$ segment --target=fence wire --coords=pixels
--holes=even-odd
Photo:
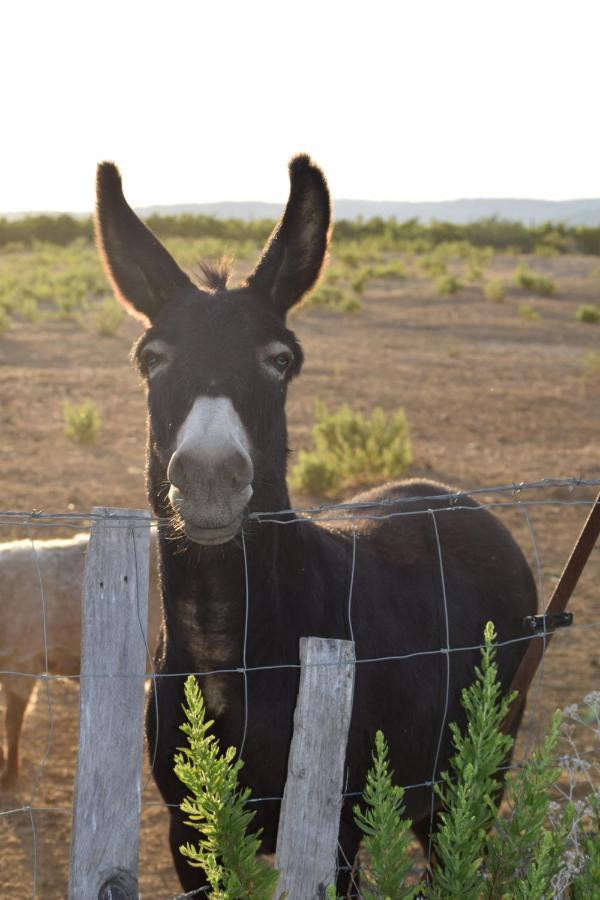
[[[590,491],[598,491],[600,479],[569,478],[553,478],[416,497],[403,497],[356,503],[327,504],[322,506],[253,513],[247,518],[257,526],[264,524],[302,527],[308,523],[328,524],[349,523],[351,543],[349,586],[346,604],[347,637],[354,642],[353,599],[356,571],[361,562],[357,550],[357,530],[360,522],[427,515],[432,522],[441,586],[442,645],[433,649],[355,658],[356,666],[406,661],[422,657],[442,656],[444,663],[444,689],[431,777],[419,783],[403,785],[405,791],[427,788],[431,791],[429,822],[431,832],[436,810],[434,786],[440,784],[438,763],[447,728],[451,682],[450,656],[482,649],[483,643],[452,647],[450,639],[450,621],[444,569],[444,551],[437,523],[440,515],[460,510],[469,512],[517,510],[523,519],[523,528],[531,547],[520,547],[531,560],[538,591],[539,611],[544,611],[547,601],[543,557],[530,511],[569,507],[589,507],[595,503]],[[12,650],[0,644],[0,686],[9,678],[30,679],[41,684],[45,693],[48,727],[43,753],[30,778],[29,802],[0,809],[0,821],[19,814],[29,818],[31,833],[31,894],[34,899],[39,895],[39,839],[35,817],[39,814],[72,815],[72,808],[69,804],[54,807],[36,803],[40,788],[53,747],[56,711],[52,696],[52,684],[58,680],[79,681],[80,673],[51,671],[53,647],[48,638],[48,599],[53,586],[44,583],[45,536],[51,528],[77,532],[88,531],[102,516],[91,513],[51,513],[37,510],[27,511],[0,511],[0,538],[3,528],[22,529],[30,543],[34,568],[39,589],[42,641],[43,671],[25,671],[14,666],[2,665]],[[159,729],[157,682],[164,678],[182,678],[191,674],[204,678],[226,674],[238,674],[242,678],[243,712],[238,755],[242,758],[253,710],[249,706],[248,675],[252,673],[300,669],[300,663],[281,663],[270,665],[248,665],[248,637],[252,600],[248,570],[249,545],[243,530],[240,540],[244,574],[244,616],[241,665],[193,672],[154,673],[150,645],[146,642],[149,670],[146,677],[153,695]],[[543,642],[542,659],[529,693],[527,720],[520,728],[528,735],[521,762],[512,763],[504,769],[517,769],[528,756],[535,741],[535,723],[544,685],[544,665],[546,642],[550,631],[543,630],[525,636],[497,642],[498,647],[535,640]],[[0,544],[0,598],[3,588],[12,544]],[[600,616],[597,621],[575,622],[569,630],[576,634],[600,627]],[[281,796],[251,797],[250,805],[281,803]],[[340,858],[338,871],[355,871],[353,861]],[[348,791],[348,773],[343,798],[360,798],[361,791]],[[129,519],[122,527],[129,529],[149,527],[147,519],[134,526]],[[167,804],[150,800],[142,803],[143,809],[163,807]],[[202,894],[205,888],[177,895],[177,900]],[[98,671],[85,677],[116,679]],[[435,508],[415,509],[414,504],[435,503]],[[432,843],[430,837],[426,855],[428,867],[431,860]],[[32,622],[23,622],[24,635],[30,634]],[[166,524],[166,520],[153,518],[150,524],[157,526]],[[465,502],[470,496],[478,499],[477,507]],[[119,527],[119,514],[112,514],[113,525]],[[138,615],[141,634],[146,633],[138,611]],[[358,886],[354,883],[355,896],[360,896]],[[550,531],[552,522],[543,524]],[[573,532],[571,546],[577,536]]]

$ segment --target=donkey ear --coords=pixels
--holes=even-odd
[[[283,217],[274,230],[253,273],[245,283],[269,298],[277,312],[282,316],[314,285],[320,274],[327,248],[330,220],[330,203],[328,187],[323,173],[311,160],[308,155],[298,155],[292,159],[289,166],[290,184],[290,194]]]
[[[121,178],[117,168],[113,163],[105,162],[98,165],[97,179],[96,241],[106,270],[116,295],[132,314],[142,319],[152,321],[163,306],[193,284],[154,235],[141,221],[126,202],[122,190]]]

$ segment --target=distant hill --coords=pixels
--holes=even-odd
[[[334,214],[337,219],[355,219],[361,217],[366,220],[375,217],[386,219],[393,218],[400,222],[415,218],[424,223],[434,220],[462,224],[491,217],[521,222],[528,226],[548,222],[564,222],[570,225],[600,226],[600,198],[558,201],[528,199],[486,198],[482,199],[464,199],[436,202],[377,201],[342,199],[334,201]],[[136,211],[144,216],[155,214],[167,215],[188,214],[248,220],[279,217],[283,208],[281,204],[257,202],[229,202],[147,207]]]
[[[558,201],[500,198],[483,198],[433,202],[377,201],[344,199],[334,201],[334,214],[337,219],[356,219],[361,216],[365,221],[376,216],[385,219],[394,218],[400,222],[416,218],[425,224],[433,220],[462,224],[493,217],[505,220],[519,221],[528,226],[549,222],[563,222],[572,226],[582,225],[591,227],[600,226],[600,198]],[[136,210],[143,218],[153,214],[164,215],[176,215],[185,214],[249,220],[277,218],[282,213],[283,204],[254,201],[230,201],[210,203],[165,205],[144,207]],[[13,219],[41,213],[0,213],[4,218]],[[88,214],[74,213],[78,219]],[[56,216],[60,213],[53,212],[47,214]]]

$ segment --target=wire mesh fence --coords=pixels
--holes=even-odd
[[[5,779],[0,796],[1,894],[13,897],[63,897],[66,893],[78,711],[80,599],[87,535],[98,519],[92,513],[0,512],[0,540],[5,533],[13,540],[0,547],[0,680],[5,708],[4,774],[14,761],[14,749],[20,733],[21,772]],[[433,762],[425,780],[403,785],[407,792],[422,790],[430,792],[430,823],[434,815],[433,785],[440,782],[439,751],[447,729],[453,658],[479,650],[482,644],[453,644],[444,570],[444,548],[437,525],[439,516],[462,510],[476,516],[481,508],[494,512],[508,527],[526,555],[535,577],[542,611],[600,485],[600,480],[572,477],[477,488],[467,492],[449,492],[426,496],[253,513],[249,518],[255,528],[252,542],[242,532],[237,542],[245,570],[244,629],[239,664],[193,672],[154,673],[152,663],[155,623],[149,631],[147,683],[150,702],[155,702],[157,680],[194,674],[205,679],[230,675],[240,678],[244,702],[238,750],[242,756],[253,713],[248,691],[248,678],[259,672],[272,672],[274,679],[300,666],[297,662],[251,665],[252,648],[247,645],[248,622],[261,598],[253,596],[247,568],[263,523],[294,530],[315,522],[332,529],[345,528],[351,548],[345,605],[346,630],[340,637],[354,640],[354,586],[361,564],[361,529],[365,522],[427,515],[431,519],[441,586],[439,602],[442,625],[436,647],[357,655],[356,666],[399,665],[418,658],[438,658],[445,670],[444,690],[436,717],[436,745],[430,749]],[[571,604],[576,619],[571,627],[557,632],[551,653],[543,658],[532,686],[512,766],[518,766],[529,754],[554,708],[576,703],[597,686],[599,662],[596,649],[600,615],[600,551],[595,548]],[[167,816],[147,766],[142,793],[140,884],[143,896],[155,899],[195,895],[179,893],[167,844]],[[252,806],[280,804],[281,795],[251,797]],[[499,644],[545,640],[548,633],[543,630]],[[344,797],[360,798],[361,786],[353,784],[349,773]],[[579,755],[595,757],[596,747],[580,748]],[[353,860],[339,858],[339,868],[352,868]],[[112,678],[106,689],[114,696],[119,686]],[[431,500],[433,509],[417,509],[415,504]],[[415,849],[415,872],[424,860]],[[158,611],[157,588],[150,604]],[[477,508],[466,502],[468,496],[478,499]],[[86,676],[104,679],[102,671]]]

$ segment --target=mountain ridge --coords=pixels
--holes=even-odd
[[[378,201],[354,199],[340,199],[333,202],[334,218],[354,220],[361,217],[365,220],[377,217],[384,219],[395,219],[400,222],[416,219],[424,223],[434,220],[459,224],[463,224],[493,217],[504,220],[519,221],[528,226],[549,222],[592,227],[600,226],[600,198],[587,198],[557,201],[522,198],[460,198],[446,201]],[[235,218],[249,221],[259,219],[277,219],[281,214],[284,204],[259,201],[222,201],[205,203],[166,204],[136,207],[136,212],[143,217],[154,215],[202,215],[220,218]],[[8,212],[0,216],[12,220],[30,215],[62,215],[58,212]],[[78,218],[87,217],[91,213],[67,213]]]

